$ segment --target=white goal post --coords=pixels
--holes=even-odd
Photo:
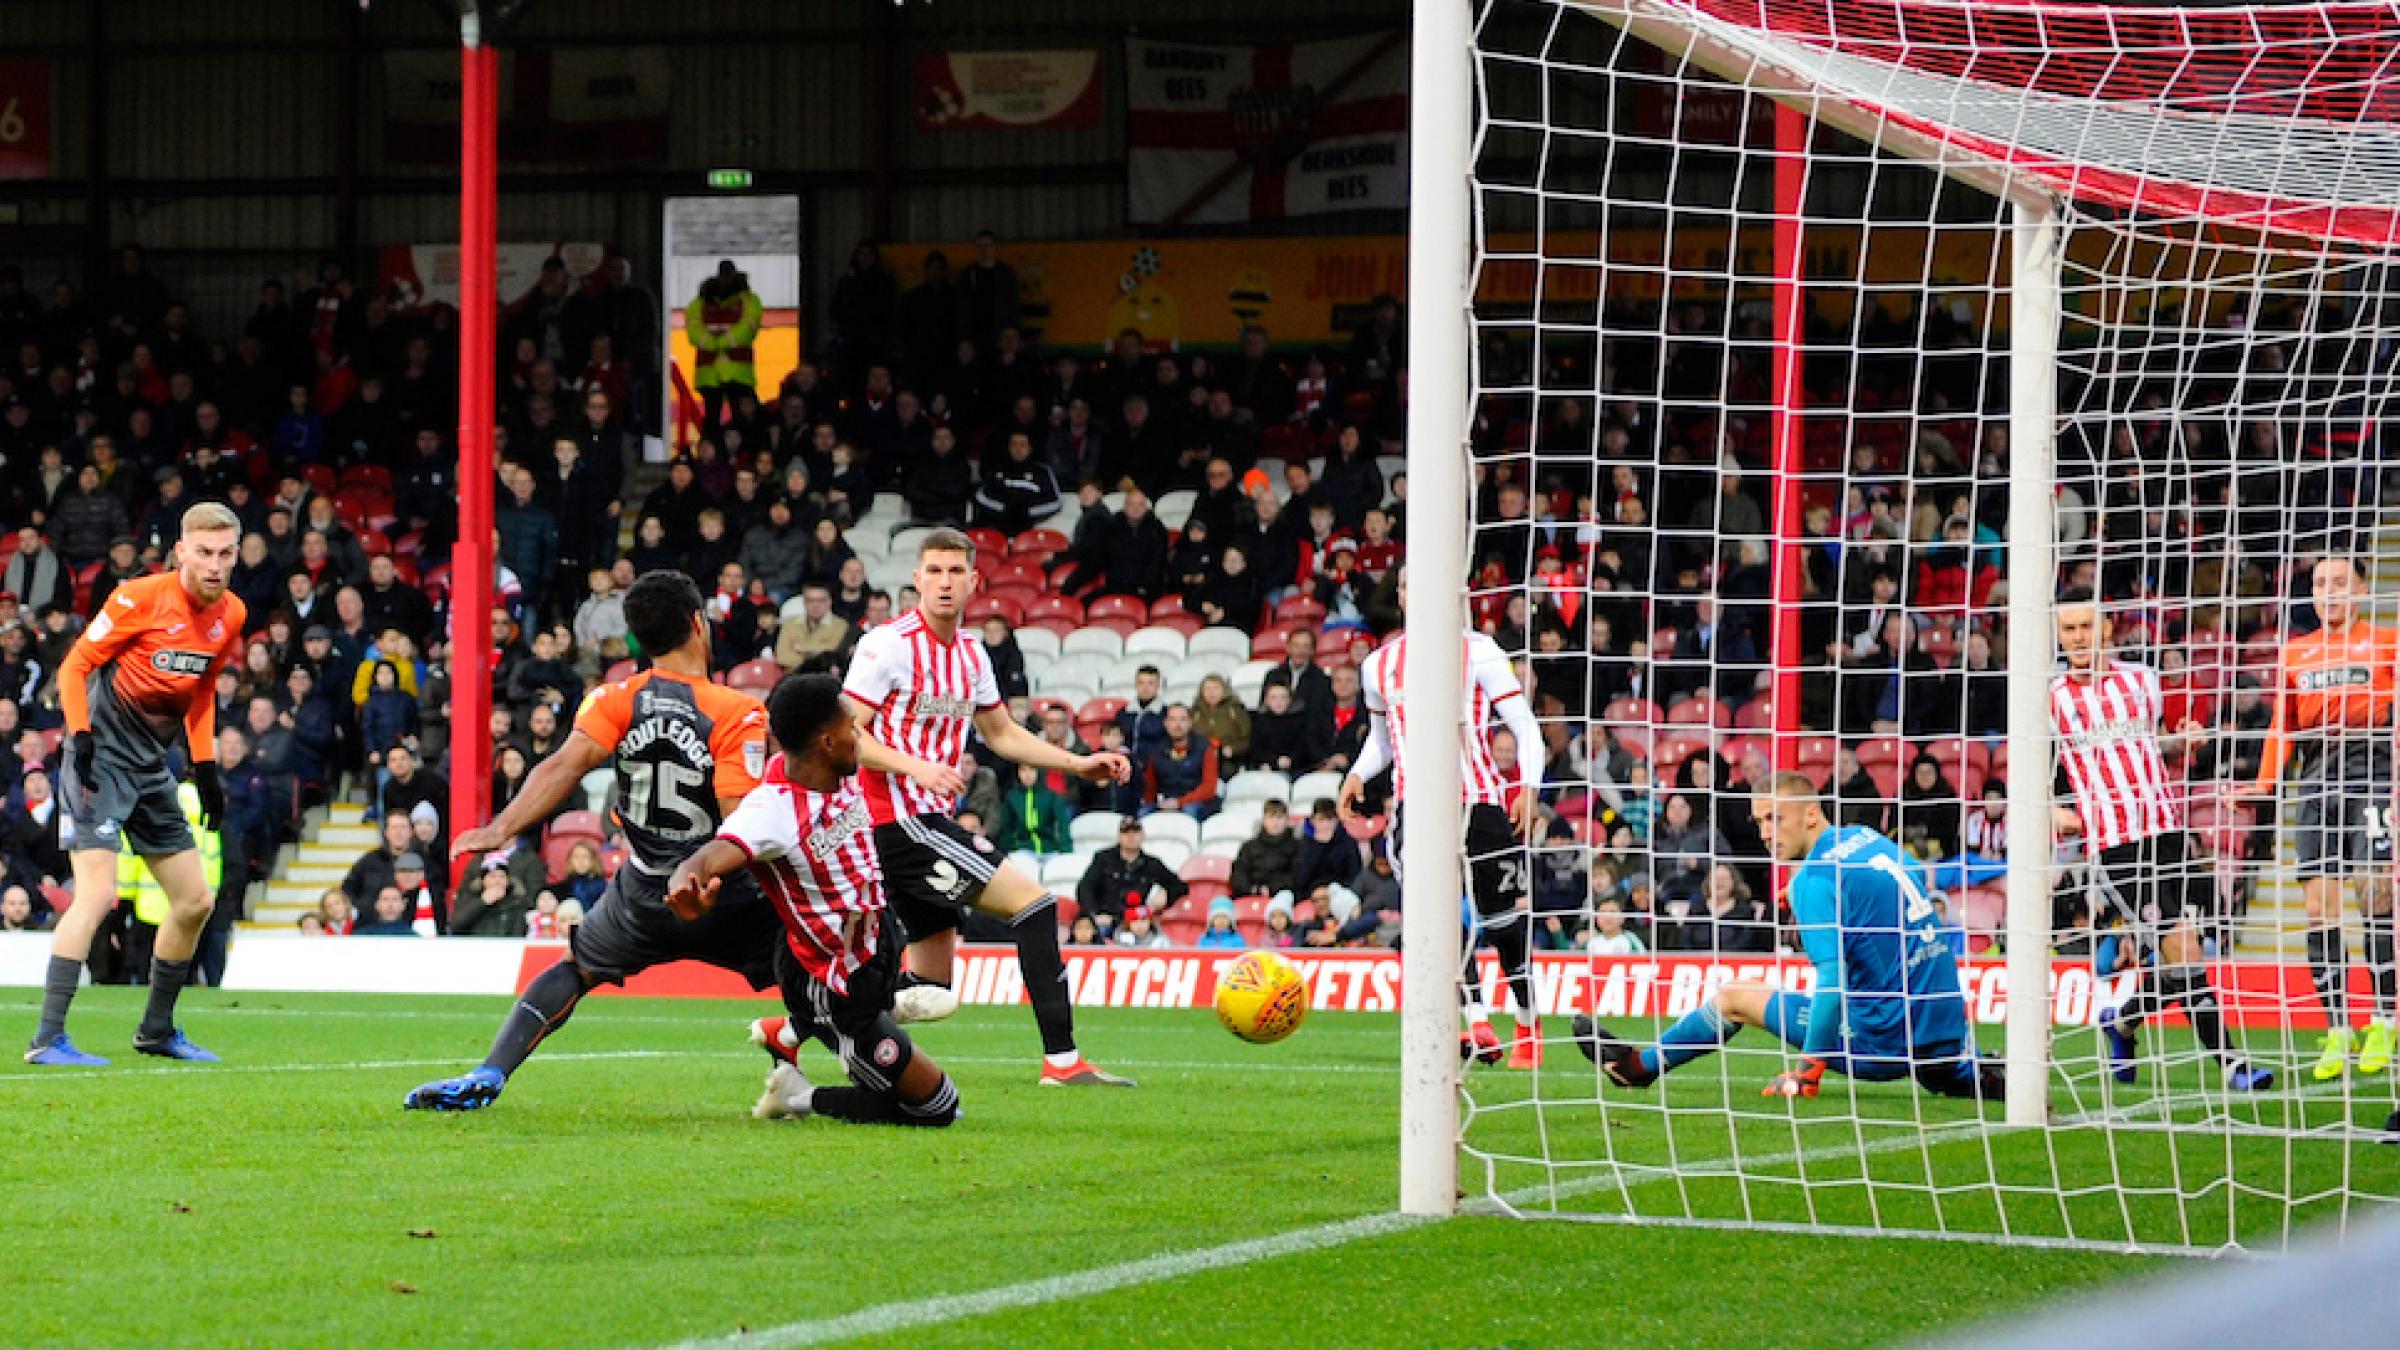
[[[2323,917],[2302,816],[2260,763],[2286,647],[2328,621],[2309,596],[2317,565],[2400,547],[2378,447],[2400,435],[2400,5],[2353,0],[2243,7],[1965,0],[1419,0],[1414,4],[1406,448],[1411,720],[1433,727],[1463,719],[1461,633],[1476,625],[1502,639],[1554,744],[1528,874],[1580,878],[1580,908],[1536,896],[1538,1008],[1509,1010],[1546,1045],[1538,1069],[1462,1066],[1455,976],[1480,934],[1463,922],[1459,762],[1444,737],[1406,745],[1400,1209],[1936,1237],[2158,1252],[2280,1249],[2311,1223],[2337,1230],[2394,1206],[2400,1170],[2372,1146],[2399,1099],[2387,1070],[2313,1074],[2295,1039],[2340,1029],[2344,989],[2369,1033],[2393,1018],[2390,924],[2369,903],[2389,864],[2335,865],[2337,915]],[[1740,1018],[1690,1029],[1730,980],[1800,991],[1813,976],[1747,811],[1766,770],[1800,772],[1897,841],[1956,949],[1967,1018],[2006,1073],[2006,1102],[1949,1100],[1910,1082],[1827,1077],[1821,1098],[1762,1102],[1759,1090],[1798,1052]],[[2180,850],[2141,882],[2183,899],[2193,957],[2147,890],[2130,901],[2054,798],[2058,596],[2090,589],[2105,653],[2154,671]],[[2197,1008],[2151,992],[2173,977],[2221,997],[2228,1041],[2196,1042]],[[1658,1078],[1631,1089],[1603,1070],[1602,1043],[1639,1047]],[[2364,621],[2394,621],[2387,577],[2364,566]],[[2387,832],[2400,792],[2341,778],[2338,791],[2379,798]],[[2100,1024],[2122,1015],[2136,1058],[2121,1058]],[[1485,953],[1486,1003],[1511,1004]],[[2272,1093],[2235,1071],[2276,1072]]]

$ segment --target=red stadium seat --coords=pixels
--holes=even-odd
[[[396,579],[401,585],[413,587],[419,585],[420,576],[417,563],[413,555],[404,555],[394,554],[393,559]]]
[[[1036,695],[1031,700],[1030,706],[1037,715],[1043,714],[1053,707],[1066,712],[1072,718],[1075,712],[1075,706],[1066,700],[1046,695]]]
[[[378,464],[358,464],[344,468],[338,475],[337,490],[345,493],[362,490],[387,496],[393,492],[393,479],[390,469]]]
[[[762,694],[773,689],[785,672],[774,660],[760,658],[741,663],[727,673],[726,683],[731,687]]]
[[[300,470],[301,477],[311,493],[318,495],[333,495],[338,489],[337,473],[328,465],[307,465]]]
[[[1103,629],[1113,632],[1121,638],[1128,637],[1144,625],[1139,621],[1120,614],[1101,617],[1087,616],[1084,627]]]
[[[1026,587],[1037,593],[1046,593],[1050,588],[1049,576],[1041,564],[1020,558],[997,560],[985,582],[991,587]]]
[[[982,594],[970,602],[964,612],[965,621],[972,625],[979,625],[989,618],[998,617],[1013,629],[1024,621],[1025,604],[1014,587],[1005,591]]]
[[[1286,655],[1287,645],[1285,631],[1280,629],[1267,629],[1259,632],[1253,639],[1252,658],[1258,660],[1281,660]]]
[[[1127,702],[1123,697],[1101,696],[1090,699],[1075,712],[1077,722],[1090,722],[1104,725],[1113,721],[1125,707]]]
[[[588,810],[576,810],[562,813],[549,824],[544,835],[546,840],[565,837],[588,838],[597,844],[605,839],[605,828],[598,814]]]
[[[1130,620],[1136,629],[1148,620],[1148,605],[1137,597],[1121,595],[1107,595],[1094,598],[1086,607],[1086,622],[1097,624],[1105,621]]]
[[[1196,885],[1204,882],[1229,885],[1232,859],[1215,855],[1196,855],[1185,863],[1180,874],[1183,880]]]
[[[1083,603],[1067,596],[1048,595],[1026,607],[1025,622],[1029,624],[1040,624],[1046,621],[1063,621],[1069,630],[1082,625],[1085,615]]]
[[[1857,757],[1862,766],[1871,766],[1877,764],[1897,765],[1904,759],[1904,750],[1899,740],[1891,737],[1873,737],[1860,742],[1855,751]]]
[[[598,849],[600,841],[586,836],[547,837],[540,848],[547,882],[554,883],[561,881],[566,875],[573,850],[578,844],[589,844]]]
[[[974,545],[979,558],[983,556],[1004,557],[1008,551],[1008,538],[998,530],[988,527],[976,527],[966,531],[967,536]]]
[[[629,659],[615,662],[603,673],[603,682],[608,683],[618,683],[639,672],[639,663]]]
[[[1687,725],[1702,726],[1713,725],[1715,711],[1713,694],[1702,692],[1679,700],[1667,709],[1666,722],[1670,725]]]
[[[1742,704],[1735,715],[1733,724],[1735,728],[1747,730],[1771,730],[1775,727],[1773,701],[1770,697],[1760,696]]]
[[[1147,626],[1171,629],[1188,639],[1203,629],[1206,625],[1200,617],[1189,613],[1178,612],[1160,616],[1154,615]]]
[[[1013,558],[1039,554],[1046,557],[1066,550],[1071,543],[1066,535],[1054,529],[1033,529],[1015,536],[1007,542],[1007,555]]]
[[[1177,594],[1169,594],[1153,602],[1149,608],[1149,619],[1154,625],[1169,616],[1186,614],[1189,612],[1182,596]]]
[[[1322,623],[1327,612],[1323,604],[1307,596],[1292,596],[1275,605],[1272,615],[1279,626],[1304,626],[1315,627]]]
[[[1818,735],[1800,738],[1798,761],[1805,766],[1813,764],[1831,766],[1837,757],[1837,743],[1834,737]]]
[[[393,549],[387,537],[381,530],[370,529],[359,532],[358,540],[364,555],[371,559],[377,557],[392,555]]]
[[[1609,723],[1656,726],[1665,724],[1665,718],[1656,704],[1648,699],[1627,697],[1614,700],[1607,705],[1603,713],[1603,720]]]

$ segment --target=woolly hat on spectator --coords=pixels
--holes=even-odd
[[[429,801],[419,801],[410,809],[409,818],[412,824],[429,823],[438,828],[441,822],[438,809]]]
[[[1228,896],[1219,896],[1210,901],[1208,917],[1212,924],[1217,917],[1222,916],[1230,923],[1237,921],[1237,909],[1234,901]]]
[[[1138,905],[1132,905],[1126,909],[1124,917],[1127,923],[1146,921],[1151,917],[1146,906]]]
[[[393,865],[394,871],[414,871],[423,872],[425,868],[423,859],[418,853],[411,851],[400,854],[395,860]]]

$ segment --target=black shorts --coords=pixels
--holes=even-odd
[[[2393,862],[2393,763],[2388,740],[2380,737],[2314,747],[2294,782],[2297,873],[2303,879],[2341,876],[2356,872],[2383,873]]]
[[[1517,909],[1529,893],[1530,854],[1519,838],[1504,806],[1482,802],[1466,808],[1463,832],[1465,878],[1478,915],[1488,919]],[[1395,877],[1400,876],[1401,834],[1396,824],[1390,837]]]
[[[193,850],[197,845],[177,795],[178,783],[162,760],[146,763],[115,752],[95,738],[93,782],[85,785],[77,774],[72,749],[64,756],[59,776],[60,794],[74,826],[74,837],[66,846],[71,851],[99,850],[114,854],[128,850],[141,858],[162,857]]]
[[[773,970],[783,999],[796,1027],[806,1027],[840,1059],[855,1086],[878,1092],[891,1092],[914,1055],[912,1041],[890,1016],[905,939],[895,918],[887,910],[882,916],[876,954],[851,975],[840,993],[809,974],[785,942],[778,942]]]
[[[874,836],[888,906],[910,942],[957,928],[963,915],[981,895],[1006,860],[987,840],[973,835],[947,816],[914,816],[876,826]]]
[[[2155,932],[2175,927],[2185,917],[2202,922],[2217,911],[2216,868],[2203,851],[2193,848],[2189,835],[2180,829],[2105,849],[2097,858],[2092,877],[2101,893],[2092,910],[2096,917],[2107,905],[2132,925]]]
[[[775,955],[788,942],[780,919],[745,871],[726,876],[716,904],[697,920],[682,920],[664,905],[665,879],[651,876],[628,862],[612,877],[600,898],[570,936],[570,951],[577,966],[597,984],[620,983],[646,969],[679,960],[693,960],[741,974],[755,990],[776,985]]]

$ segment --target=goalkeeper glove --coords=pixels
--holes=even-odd
[[[1821,1080],[1826,1070],[1825,1062],[1812,1056],[1801,1059],[1798,1067],[1780,1074],[1762,1091],[1762,1096],[1816,1098],[1820,1092]]]
[[[75,732],[72,741],[72,753],[73,765],[78,783],[87,795],[93,790],[93,775],[96,750],[93,735],[89,730]]]
[[[210,760],[192,764],[192,780],[199,798],[200,826],[205,831],[215,832],[223,815],[225,800],[218,765]]]

